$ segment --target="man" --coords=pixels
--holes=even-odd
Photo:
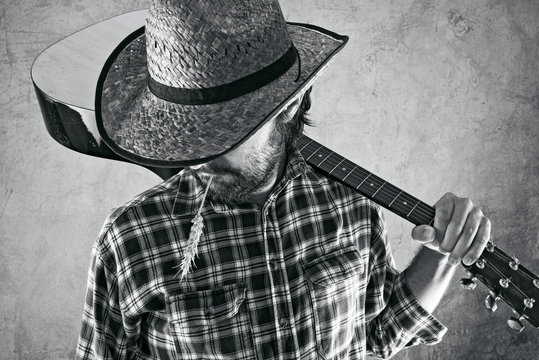
[[[93,249],[82,328],[77,351],[78,359],[362,359],[368,354],[387,358],[404,347],[420,343],[435,344],[446,330],[432,315],[460,260],[469,265],[479,257],[490,235],[490,221],[468,200],[447,194],[438,201],[433,226],[417,226],[411,237],[426,244],[403,274],[395,270],[379,207],[348,187],[308,166],[295,145],[310,105],[310,87],[330,58],[344,46],[346,38],[317,27],[285,23],[278,2],[269,0],[221,2],[214,0],[183,3],[157,0],[152,3],[145,32],[134,33],[115,50],[102,74],[96,109],[100,131],[107,144],[120,155],[143,164],[187,167],[181,172],[111,213]]]

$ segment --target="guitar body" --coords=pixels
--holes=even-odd
[[[147,10],[140,10],[118,16],[85,28],[45,49],[35,60],[31,70],[32,78],[47,130],[54,140],[72,150],[89,155],[126,162],[131,162],[114,153],[103,141],[97,129],[94,107],[95,92],[103,65],[116,46],[127,36],[144,25]],[[508,324],[516,330],[523,330],[521,320],[525,319],[539,329],[539,278],[519,263],[517,259],[511,257],[490,242],[479,260],[471,266],[464,266],[470,275],[470,279],[462,279],[461,284],[467,288],[475,288],[475,280],[481,281],[491,291],[486,300],[487,308],[494,310],[497,299],[502,299],[512,307],[517,315],[509,319]],[[308,163],[350,187],[414,224],[432,224],[435,212],[434,208],[339,155],[306,136],[299,138],[300,151]],[[165,180],[178,172],[180,168],[162,168],[144,166]]]
[[[103,65],[118,43],[133,31],[144,25],[147,10],[139,10],[109,19],[83,29],[45,49],[34,61],[31,72],[34,87],[47,130],[54,140],[68,148],[84,154],[120,161],[130,162],[114,153],[103,141],[97,129],[94,107],[95,92],[99,75]],[[165,180],[182,169],[144,166]]]

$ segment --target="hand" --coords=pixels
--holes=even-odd
[[[447,256],[447,262],[454,266],[462,260],[465,265],[471,265],[477,260],[483,251],[490,237],[491,225],[490,220],[484,215],[479,207],[475,207],[470,199],[458,197],[451,193],[447,193],[434,205],[435,211],[434,228],[427,225],[416,226],[412,231],[412,238],[423,243],[427,247]]]

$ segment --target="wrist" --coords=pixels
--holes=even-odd
[[[423,253],[423,257],[429,258],[428,259],[432,262],[436,263],[436,264],[441,267],[454,268],[458,264],[453,264],[449,262],[449,254],[445,254],[441,253],[438,251],[427,246],[423,246],[420,252]]]

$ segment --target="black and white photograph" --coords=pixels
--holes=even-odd
[[[539,354],[539,1],[388,0],[60,0],[3,0],[0,4],[0,234],[0,360],[364,360],[383,359],[412,360],[536,360]]]

